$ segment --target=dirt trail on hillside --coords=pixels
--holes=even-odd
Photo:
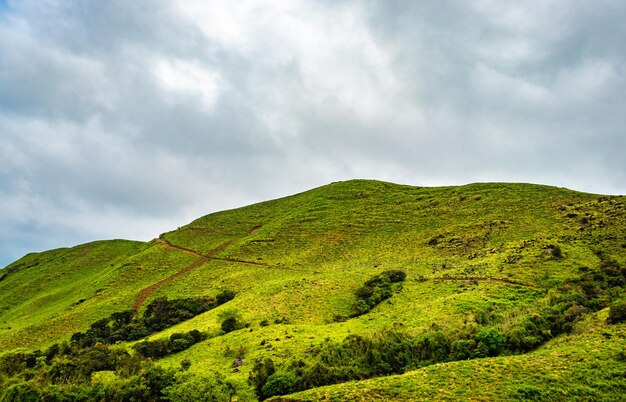
[[[501,282],[521,286],[535,289],[538,287],[535,285],[530,283],[526,283],[513,280],[505,278],[487,277],[463,276],[449,276],[445,277],[440,277],[430,278],[431,280],[436,281],[476,281],[497,282]]]
[[[196,268],[204,263],[208,261],[208,258],[203,257],[190,264],[181,270],[170,276],[158,282],[153,284],[148,287],[143,289],[139,294],[137,298],[133,304],[132,309],[135,312],[137,312],[143,303],[148,297],[152,293],[157,289],[167,283],[172,281],[177,277],[182,275]]]
[[[204,257],[203,255],[193,250],[173,245],[166,240],[161,238],[157,238],[156,240],[155,238],[156,244],[157,243],[168,249],[181,251],[182,252],[202,258]]]
[[[180,251],[198,257],[198,260],[188,265],[181,270],[168,277],[141,290],[132,306],[132,311],[137,312],[141,306],[145,301],[154,291],[178,277],[189,272],[212,259],[216,260],[255,265],[262,265],[267,266],[268,264],[263,263],[246,261],[226,258],[218,258],[214,256],[224,250],[235,242],[242,238],[232,239],[222,244],[216,248],[210,251],[206,254],[202,254],[194,250],[172,244],[164,238],[157,238],[156,243],[168,249]],[[262,226],[256,226],[248,231],[244,238],[253,234],[260,230]]]

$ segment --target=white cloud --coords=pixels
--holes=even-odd
[[[158,60],[155,64],[155,75],[159,84],[166,90],[180,94],[180,96],[190,95],[199,97],[204,107],[210,110],[214,105],[219,95],[220,89],[220,78],[217,72],[211,71],[184,60]],[[168,101],[170,94],[164,94],[166,101]]]

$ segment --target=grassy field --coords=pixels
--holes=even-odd
[[[607,264],[626,267],[626,197],[586,194],[559,188],[526,184],[485,183],[456,187],[422,188],[363,180],[335,183],[289,197],[208,215],[159,237],[171,247],[159,242],[104,241],[26,256],[7,267],[0,281],[0,351],[21,348],[30,350],[46,347],[87,329],[89,324],[114,312],[130,309],[140,291],[194,264],[192,269],[154,288],[141,308],[160,296],[171,298],[214,296],[224,288],[237,293],[232,301],[149,337],[162,340],[174,333],[196,329],[210,334],[209,339],[156,362],[163,367],[179,368],[182,360],[191,361],[190,373],[200,374],[213,369],[240,383],[245,383],[256,359],[270,357],[280,369],[296,359],[311,361],[310,352],[327,340],[340,341],[350,335],[372,336],[390,330],[416,335],[436,329],[452,339],[474,332],[481,325],[491,325],[504,333],[551,304],[564,287],[576,281],[583,273]],[[566,381],[533,374],[522,382],[526,368],[553,367],[572,377],[582,371],[595,372],[591,362],[604,356],[616,371],[624,364],[608,356],[625,334],[622,326],[607,327],[599,318],[604,312],[586,316],[586,322],[577,322],[577,334],[558,338],[531,354],[442,363],[402,375],[317,389],[297,395],[296,400],[324,398],[365,400],[397,398],[506,399],[538,394],[553,400],[560,396],[595,397],[602,394],[602,387],[587,389],[584,381]],[[399,290],[365,315],[352,318],[356,290],[373,276],[387,270],[402,270],[408,275]],[[247,327],[223,335],[220,329],[220,314],[235,310]],[[602,350],[590,361],[577,362],[587,341]],[[604,373],[598,373],[597,381],[605,381],[611,394],[621,388]],[[624,287],[617,286],[604,296],[614,301],[624,297]],[[234,373],[231,366],[237,355],[245,356],[245,363]],[[483,394],[471,394],[478,385],[499,383],[503,386],[486,387]],[[132,343],[118,343],[117,348],[130,348]],[[612,334],[610,338],[597,335],[602,331]]]

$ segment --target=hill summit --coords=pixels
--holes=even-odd
[[[623,378],[626,371],[624,290],[626,285],[626,197],[603,196],[532,184],[488,183],[432,188],[406,186],[367,180],[334,183],[296,195],[205,216],[149,242],[113,240],[30,254],[0,270],[0,387],[4,401],[28,397],[86,400],[164,400],[251,400],[271,398],[290,400],[537,399],[618,399],[626,389]]]

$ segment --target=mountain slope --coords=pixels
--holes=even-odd
[[[373,181],[356,180],[335,183],[293,196],[209,215],[147,243],[120,241],[101,242],[27,256],[7,267],[0,283],[0,350],[44,348],[89,328],[90,324],[115,312],[136,308],[141,315],[150,303],[164,296],[173,299],[215,295],[224,290],[235,291],[234,300],[149,336],[152,341],[194,329],[208,333],[209,339],[157,361],[158,366],[177,368],[184,359],[192,362],[188,372],[199,375],[214,369],[243,385],[258,358],[271,358],[279,370],[287,370],[300,359],[306,368],[315,364],[320,349],[329,348],[350,336],[379,337],[391,330],[412,336],[439,334],[452,343],[456,340],[471,340],[483,329],[492,328],[505,336],[510,348],[512,338],[538,316],[571,320],[544,333],[527,334],[524,348],[535,347],[551,337],[570,330],[582,318],[623,298],[626,261],[626,198],[588,194],[553,187],[524,184],[485,183],[456,187],[420,188]],[[355,312],[358,291],[378,273],[395,270],[403,271],[407,278],[382,301],[361,314]],[[224,334],[220,329],[225,315],[235,315],[246,327]],[[232,364],[238,354],[247,361],[233,373]],[[123,342],[115,347],[126,349],[135,344]],[[418,360],[417,367],[429,362]]]

